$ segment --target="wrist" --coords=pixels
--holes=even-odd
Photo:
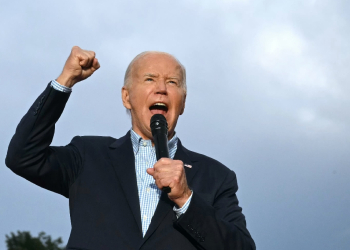
[[[76,82],[72,78],[67,76],[63,74],[61,74],[56,80],[60,85],[70,88],[72,88]]]
[[[179,209],[180,208],[184,206],[184,205],[188,200],[191,196],[192,195],[192,191],[189,189],[187,190],[186,191],[182,196],[178,198],[174,199],[173,200],[173,201]]]

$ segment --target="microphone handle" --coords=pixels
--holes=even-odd
[[[169,158],[168,141],[166,134],[160,133],[155,133],[153,136],[155,147],[157,161],[162,158]],[[164,187],[163,186],[162,191],[166,193],[170,193],[171,192],[171,188],[169,187]]]

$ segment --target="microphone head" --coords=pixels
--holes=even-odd
[[[151,117],[150,126],[152,133],[153,137],[156,133],[162,133],[168,135],[168,126],[166,118],[161,114],[156,114]]]

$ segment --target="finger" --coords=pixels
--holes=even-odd
[[[172,167],[173,166],[168,165],[170,166],[164,165],[160,165],[156,166],[155,164],[154,169],[154,171],[157,173],[164,174],[169,173],[169,174],[175,171],[177,170]]]
[[[156,171],[152,168],[149,168],[146,170],[149,175],[154,176],[155,172]]]
[[[157,161],[163,164],[170,164],[175,160],[173,160],[169,158],[162,158]]]
[[[169,168],[171,166],[172,160],[167,158],[162,158],[156,162],[154,166],[154,167],[156,170],[157,171],[163,169]]]
[[[155,183],[159,189],[162,189],[164,187],[169,187],[171,186],[171,182],[167,179],[155,179]]]
[[[93,51],[85,51],[86,55],[88,56],[89,62],[87,66],[88,67],[92,67],[94,60],[96,56],[96,53]]]
[[[73,48],[72,48],[70,57],[72,57],[74,59],[78,59],[80,67],[81,66],[82,66],[86,64],[88,59],[88,56],[84,53],[84,49],[83,51],[79,46],[73,46]]]
[[[100,64],[97,58],[94,58],[93,60],[92,67],[96,70],[100,68]]]
[[[153,177],[155,181],[160,183],[158,188],[162,188],[164,186],[168,186],[172,188],[177,186],[181,186],[184,181],[183,182],[183,177],[180,172],[176,171],[174,173],[174,171],[172,172],[155,172],[153,176]]]
[[[95,68],[91,67],[87,69],[83,69],[82,72],[82,78],[84,79],[92,75],[96,70]]]
[[[174,186],[179,185],[181,181],[181,177],[179,176],[174,176],[172,179],[172,183]]]
[[[81,60],[80,61],[80,66],[84,67],[85,68],[89,68],[91,67],[93,62],[95,58],[95,52],[93,51],[87,51],[85,50],[83,51],[84,50],[80,51],[79,56],[83,59]]]
[[[154,168],[157,170],[155,171],[162,169],[168,169],[172,170],[177,169],[177,170],[184,169],[183,164],[183,162],[179,160],[172,160],[168,158],[161,158],[160,160],[155,163]]]
[[[153,176],[154,176],[155,179],[166,179],[179,178],[183,176],[182,172],[180,171],[175,170],[174,172],[174,170],[170,171],[165,170],[161,171],[155,171]]]
[[[79,65],[84,68],[86,68],[90,67],[91,63],[91,60],[87,54],[83,53],[79,54],[78,53],[77,57],[79,60]]]
[[[92,59],[96,57],[96,53],[93,51],[87,51],[86,49],[85,53],[89,55],[88,56]]]
[[[174,164],[183,166],[183,164],[184,166],[183,161],[179,160],[173,160],[173,162]]]
[[[160,159],[156,162],[154,166],[161,167],[167,166],[171,165],[171,164],[173,160],[168,158],[162,158]]]
[[[94,58],[92,62],[92,66],[90,67],[84,67],[82,71],[82,77],[85,78],[86,78],[92,75],[100,66],[100,65],[97,58]]]

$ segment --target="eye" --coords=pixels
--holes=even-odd
[[[177,82],[173,80],[169,80],[171,81],[168,81],[168,83],[177,85]]]
[[[151,78],[146,78],[146,81],[153,81],[153,79]]]

